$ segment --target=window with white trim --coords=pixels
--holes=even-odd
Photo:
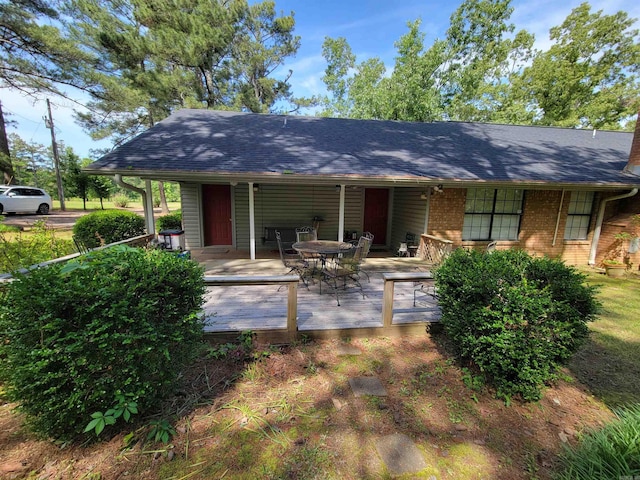
[[[592,212],[594,199],[594,192],[576,191],[572,191],[570,200],[564,238],[566,240],[583,240],[587,239]]]
[[[524,198],[524,191],[520,189],[505,189],[471,188],[467,190],[462,240],[518,240],[519,230]]]

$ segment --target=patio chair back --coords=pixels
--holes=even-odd
[[[276,241],[277,239],[278,248],[280,256],[282,262],[285,267],[291,268],[294,263],[298,263],[301,259],[298,253],[294,250],[290,250],[285,247],[282,241],[281,234],[279,231],[275,231]]]
[[[358,243],[358,247],[361,247],[362,251],[362,261],[366,260],[367,257],[371,248],[374,236],[370,232],[366,232],[360,238]]]
[[[314,227],[307,226],[301,227],[296,228],[296,236],[298,242],[305,241],[313,241],[317,240],[317,231]]]

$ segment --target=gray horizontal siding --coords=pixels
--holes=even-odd
[[[201,219],[201,191],[199,184],[181,183],[180,186],[182,217],[182,223],[185,234],[185,245],[186,249],[202,248]]]
[[[392,217],[392,230],[390,247],[392,251],[396,251],[400,243],[405,241],[406,233],[410,232],[416,235],[416,242],[419,242],[419,234],[424,233],[426,209],[428,205],[428,200],[420,198],[425,189],[418,188],[395,188]],[[429,193],[428,188],[425,192]]]
[[[295,227],[313,225],[313,217],[320,217],[324,220],[318,224],[318,234],[321,239],[336,239],[338,234],[339,212],[339,191],[331,186],[289,185],[265,185],[261,184],[255,198],[256,249],[273,249],[277,247],[272,243],[263,244],[261,240],[266,227]],[[240,184],[234,188],[236,245],[238,249],[245,250],[249,248],[248,184]],[[356,230],[360,233],[362,225],[363,190],[347,188],[345,194],[345,230],[351,231]]]

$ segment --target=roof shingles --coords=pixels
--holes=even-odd
[[[627,162],[633,134],[627,132],[591,131],[556,128],[451,122],[419,123],[292,116],[263,115],[205,110],[181,110],[89,166],[87,171],[104,173],[151,172],[198,172],[202,174],[234,174],[271,175],[281,173],[334,177],[345,176],[350,177],[463,181],[614,185],[639,185],[640,177],[622,171]]]

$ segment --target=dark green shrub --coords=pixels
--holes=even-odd
[[[565,446],[565,451],[560,457],[562,468],[561,473],[554,477],[558,480],[577,480],[610,479],[615,480],[640,478],[640,404],[636,404],[616,412],[617,418],[602,429],[589,432],[584,436],[576,447]]]
[[[182,230],[182,217],[181,212],[182,211],[178,210],[174,212],[163,216],[160,216],[157,220],[157,227],[158,231],[169,230]]]
[[[595,318],[598,308],[594,287],[585,285],[585,276],[558,261],[545,258],[535,258],[520,250],[498,251],[488,254],[457,249],[436,272],[436,282],[442,314],[442,324],[462,360],[475,366],[496,389],[498,396],[508,400],[517,394],[526,400],[540,399],[542,386],[553,379],[558,370],[580,346],[588,335],[587,323]]]
[[[116,395],[123,395],[143,413],[157,405],[158,400],[169,394],[181,370],[197,353],[203,327],[199,313],[204,294],[203,271],[196,263],[159,250],[146,250],[119,246],[89,253],[63,266],[59,264],[33,271],[30,275],[20,276],[3,290],[0,308],[0,379],[4,381],[8,395],[17,402],[35,431],[58,438],[69,438],[82,433],[94,412],[103,412],[114,407]]]
[[[43,262],[68,255],[75,252],[75,247],[73,241],[57,237],[54,230],[47,227],[45,222],[37,221],[30,232],[20,232],[10,236],[0,232],[0,273],[11,272]]]
[[[95,248],[104,244],[108,244],[145,234],[145,222],[144,218],[132,212],[116,210],[105,210],[103,211],[96,211],[82,217],[77,220],[73,229],[73,233],[77,240],[83,244],[88,248]]]

